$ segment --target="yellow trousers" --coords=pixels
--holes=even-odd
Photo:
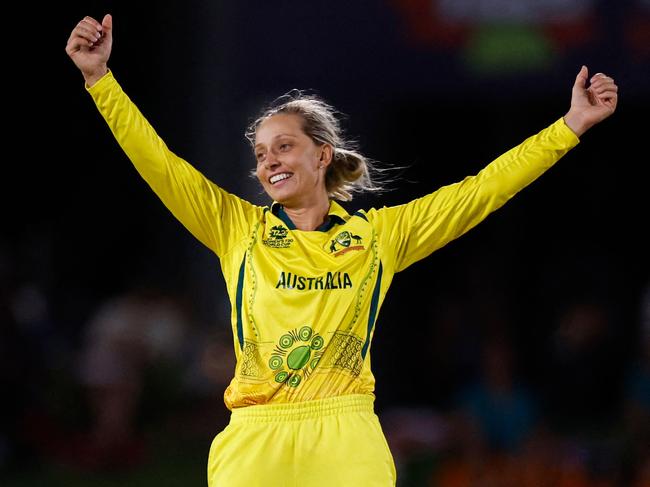
[[[233,410],[229,425],[213,440],[208,461],[208,487],[347,487],[394,487],[397,480],[393,459],[373,408],[373,397],[366,395],[349,395],[299,403],[258,405]]]

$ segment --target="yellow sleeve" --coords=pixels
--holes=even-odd
[[[251,225],[262,209],[225,191],[210,181],[191,165],[168,149],[166,145],[109,72],[91,87],[87,88],[100,112],[108,124],[117,141],[137,170],[170,211],[196,238],[220,256],[228,252],[233,245],[249,234]]]
[[[542,174],[579,142],[578,138],[566,125],[563,119],[559,119],[548,127],[497,158],[476,175],[468,177],[460,182],[443,187],[433,193],[400,206],[386,207],[368,212],[368,217],[373,220],[385,250],[396,272],[402,270],[470,230]]]

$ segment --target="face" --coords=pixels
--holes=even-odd
[[[269,196],[287,207],[298,207],[312,203],[317,198],[327,197],[325,186],[325,170],[331,158],[331,148],[327,145],[316,145],[311,138],[303,132],[301,116],[291,114],[277,114],[263,121],[256,131],[255,148],[255,155],[257,162],[256,175]]]

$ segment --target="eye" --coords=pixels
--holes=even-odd
[[[256,153],[255,157],[258,163],[259,162],[263,162],[263,161],[265,157],[265,153],[261,152],[257,152],[259,153]]]
[[[280,151],[285,152],[289,150],[290,150],[291,146],[292,145],[288,143],[284,143],[279,146]]]

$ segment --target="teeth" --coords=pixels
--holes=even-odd
[[[290,178],[293,175],[289,173],[281,173],[273,176],[269,179],[270,183],[274,184],[280,181]]]

